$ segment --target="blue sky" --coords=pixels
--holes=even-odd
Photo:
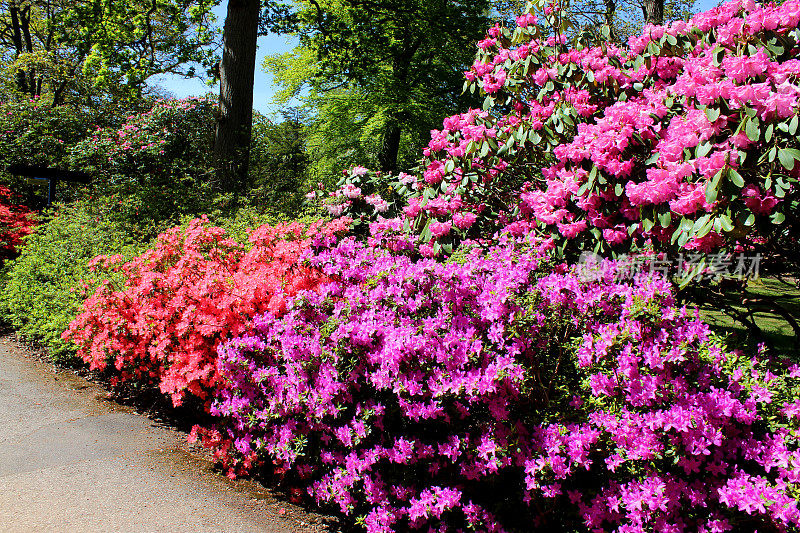
[[[278,107],[270,104],[275,91],[272,83],[272,76],[265,72],[261,65],[264,57],[268,54],[282,53],[293,49],[297,41],[286,36],[274,35],[259,38],[254,90],[254,108],[261,113],[269,115],[277,111]],[[217,94],[219,89],[217,85],[210,87],[203,81],[195,78],[187,79],[177,76],[165,76],[152,77],[150,81],[151,85],[159,85],[177,97],[198,96],[211,92]],[[214,9],[220,27],[224,22],[227,6],[227,1],[223,0],[220,5]],[[715,0],[698,0],[695,4],[698,10],[704,11],[716,6],[719,2]]]
[[[265,72],[261,65],[264,57],[269,54],[282,53],[292,50],[297,43],[296,39],[280,35],[269,35],[268,37],[259,37],[254,89],[254,108],[264,114],[270,114],[277,111],[277,107],[270,104],[275,91],[272,85],[272,76]],[[200,96],[210,92],[218,94],[219,89],[218,84],[210,87],[202,80],[195,78],[186,79],[175,75],[154,76],[148,81],[152,85],[159,85],[177,97]],[[219,27],[223,26],[227,7],[227,1],[223,1],[220,5],[213,10],[218,20]]]

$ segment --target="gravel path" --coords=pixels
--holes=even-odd
[[[313,533],[333,531],[324,517],[308,513],[277,498],[262,486],[250,481],[231,481],[215,472],[203,451],[186,443],[185,434],[162,426],[152,420],[108,399],[107,393],[98,385],[32,357],[31,353],[9,336],[0,339],[0,515],[0,532],[236,532]]]

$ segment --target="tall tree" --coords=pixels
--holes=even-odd
[[[31,97],[51,93],[54,105],[98,91],[109,91],[117,97],[138,96],[151,76],[161,73],[193,75],[196,63],[209,63],[213,53],[208,47],[214,40],[213,17],[210,11],[216,0],[130,0],[123,2],[110,2],[102,0],[0,0],[0,56],[5,70],[13,72],[16,90]]]
[[[216,128],[214,151],[217,162],[218,172],[217,178],[219,188],[226,192],[238,192],[244,189],[247,184],[250,139],[252,130],[254,76],[261,9],[260,0],[229,0],[223,35],[223,53],[220,68],[220,84],[219,115]]]
[[[485,0],[294,0],[295,29],[300,38],[300,50],[293,55],[300,63],[287,56],[267,60],[267,66],[292,94],[302,94],[308,88],[316,98],[329,96],[337,98],[350,94],[360,94],[370,102],[372,117],[380,117],[380,126],[376,141],[376,164],[382,171],[397,171],[402,138],[410,131],[435,127],[442,116],[457,109],[457,98],[461,90],[464,68],[469,65],[474,55],[474,42],[481,38],[490,24],[490,1]],[[282,71],[284,67],[303,70],[306,76],[293,78]],[[428,111],[436,112],[438,120],[430,123]],[[374,119],[369,126],[375,129]]]
[[[642,0],[642,10],[644,19],[647,24],[660,25],[664,23],[664,0]]]

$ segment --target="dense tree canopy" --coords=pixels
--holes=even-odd
[[[214,42],[213,18],[210,11],[216,0],[137,0],[122,2],[106,2],[99,0],[7,0],[0,3],[0,62],[7,73],[5,77],[21,93],[33,96],[52,93],[54,105],[71,99],[84,98],[99,92],[117,97],[140,93],[148,77],[159,73],[174,73],[192,75],[197,64],[210,64],[214,52],[207,47]]]
[[[382,171],[397,170],[404,135],[427,132],[441,114],[456,109],[463,70],[473,58],[472,43],[480,37],[490,18],[490,2],[486,0],[468,2],[449,0],[421,1],[384,1],[336,0],[312,1],[298,0],[293,3],[294,30],[300,36],[300,48],[289,54],[268,58],[266,65],[273,73],[287,96],[305,93],[324,115],[340,121],[349,114],[359,126],[358,141],[351,144],[363,147],[364,132],[369,131],[375,138],[373,158]],[[360,104],[356,116],[340,104],[343,97]],[[359,120],[359,115],[372,120]]]

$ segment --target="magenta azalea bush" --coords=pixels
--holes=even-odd
[[[643,275],[631,282],[616,281],[613,264],[600,276],[550,265],[543,246],[504,241],[486,251],[471,247],[444,264],[431,259],[414,260],[349,240],[318,249],[307,262],[336,281],[296,296],[280,319],[269,313],[255,319],[254,333],[232,340],[219,349],[219,364],[226,386],[218,390],[211,412],[220,418],[220,427],[205,439],[226,450],[232,470],[263,462],[292,473],[318,502],[332,504],[372,532],[419,530],[442,531],[716,531],[789,530],[800,522],[797,503],[800,457],[796,439],[800,369],[776,375],[762,361],[725,349],[694,314],[676,306],[668,281]]]
[[[350,218],[380,221],[377,231],[416,234],[423,253],[434,256],[466,238],[485,237],[500,229],[519,235],[540,231],[557,239],[559,249],[628,252],[650,244],[661,250],[714,250],[758,244],[768,252],[786,247],[787,227],[796,235],[800,168],[800,144],[798,140],[798,98],[800,94],[800,0],[758,6],[751,0],[734,0],[703,14],[662,27],[649,26],[625,48],[606,43],[590,47],[579,41],[570,46],[561,31],[561,13],[551,10],[519,17],[515,28],[493,27],[479,44],[478,58],[467,73],[466,89],[486,95],[485,107],[444,119],[442,130],[433,132],[420,172],[405,190],[409,201],[388,214],[361,208],[347,182],[328,202]]]

